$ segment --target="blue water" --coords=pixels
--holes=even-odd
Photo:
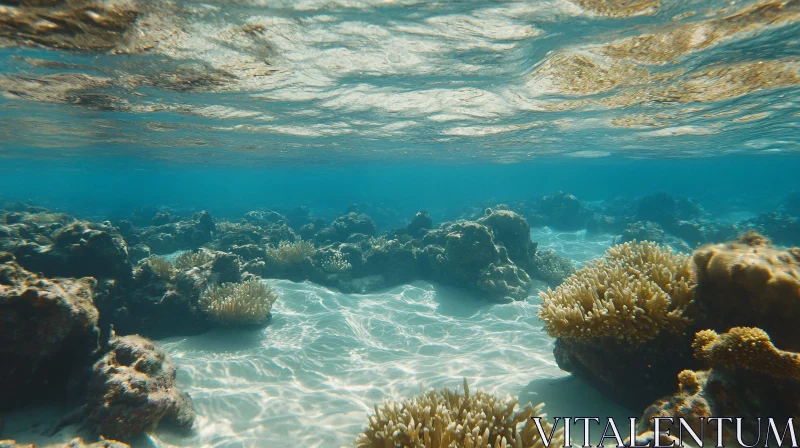
[[[50,162],[10,160],[4,167],[1,198],[26,201],[63,211],[92,216],[126,216],[133,209],[146,206],[166,206],[181,210],[208,210],[215,216],[237,219],[248,211],[259,208],[292,208],[303,204],[313,210],[340,213],[353,203],[381,204],[394,211],[398,218],[408,219],[418,210],[428,210],[438,220],[450,219],[462,208],[487,202],[506,203],[525,200],[560,191],[572,193],[583,201],[602,201],[620,197],[631,199],[661,191],[691,198],[706,208],[719,214],[744,210],[754,213],[774,210],[790,193],[799,191],[796,176],[800,169],[800,157],[770,155],[753,157],[733,156],[692,160],[552,160],[506,165],[469,164],[465,165],[406,163],[345,163],[333,166],[258,166],[254,167],[161,163],[137,159],[114,160],[62,160]],[[396,226],[405,225],[400,221],[389,223]]]
[[[0,201],[22,201],[92,220],[123,219],[141,207],[166,207],[181,215],[206,209],[217,219],[236,220],[253,209],[287,210],[302,205],[331,220],[352,204],[371,214],[381,232],[402,226],[419,210],[428,210],[436,223],[464,217],[483,207],[532,199],[560,191],[572,193],[587,205],[660,192],[691,198],[705,209],[705,219],[728,223],[776,210],[791,192],[800,192],[800,13],[797,1],[765,2],[767,13],[752,1],[662,0],[640,10],[607,13],[593,1],[484,1],[351,0],[147,2],[138,21],[113,51],[60,50],[19,42],[0,32]],[[559,369],[552,356],[552,343],[537,317],[539,282],[527,301],[498,305],[475,299],[462,306],[462,292],[421,281],[369,295],[348,295],[310,283],[268,279],[280,296],[268,328],[244,334],[220,332],[160,341],[180,366],[179,384],[193,396],[201,430],[189,439],[158,431],[136,446],[248,447],[289,445],[324,448],[350,445],[360,431],[374,402],[413,395],[428,387],[456,387],[464,376],[476,387],[546,405],[549,415],[609,415],[627,418],[630,413]],[[533,227],[531,238],[580,264],[601,255],[616,235]],[[32,409],[9,417],[2,435],[25,441],[50,441],[41,429],[56,422],[61,409]],[[54,437],[65,441],[79,430],[69,427]],[[627,45],[638,36],[642,45]]]

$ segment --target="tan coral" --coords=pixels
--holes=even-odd
[[[268,319],[273,304],[277,299],[277,295],[262,281],[254,279],[241,283],[227,283],[220,285],[211,285],[202,293],[199,302],[203,311],[216,321],[224,325],[247,325],[263,323]]]
[[[696,251],[694,257],[700,279],[716,283],[733,284],[759,296],[763,300],[777,300],[797,303],[800,299],[800,249],[779,250],[773,247],[767,239],[753,236],[749,234],[735,242],[707,247]]]
[[[697,358],[706,362],[713,367],[723,367],[729,369],[735,369],[740,368],[766,374],[772,377],[800,379],[800,354],[778,350],[772,343],[767,333],[758,328],[736,327],[721,335],[711,330],[704,330],[697,333],[693,346]]]
[[[554,337],[584,340],[602,337],[610,337],[637,343],[652,339],[662,331],[681,332],[690,321],[684,314],[694,297],[693,278],[690,258],[686,255],[673,253],[669,248],[665,248],[651,242],[638,243],[634,241],[613,247],[608,250],[604,259],[589,263],[566,280],[558,288],[541,293],[543,304],[538,316],[545,322],[545,331]]]
[[[541,412],[543,404],[533,408],[530,403],[515,412],[519,399],[508,397],[505,401],[480,390],[472,396],[464,379],[464,394],[445,389],[441,392],[433,390],[400,403],[387,401],[380,407],[375,406],[375,415],[369,416],[369,425],[356,441],[357,448],[412,447],[439,448],[540,448],[545,446],[531,417],[546,417]],[[551,442],[551,446],[562,446],[563,437],[558,431]],[[542,418],[543,433],[549,437],[552,426]]]
[[[699,322],[700,327],[723,331],[735,326],[757,327],[766,331],[777,345],[787,350],[800,351],[800,339],[795,327],[796,320],[800,315],[800,247],[786,250],[773,247],[767,239],[755,233],[750,233],[733,242],[708,246],[696,250],[693,256],[697,271],[698,281],[696,303],[702,312]]]

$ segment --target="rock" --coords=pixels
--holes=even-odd
[[[161,211],[156,213],[154,217],[152,218],[151,223],[154,226],[159,226],[170,223],[172,221],[172,217],[168,211]]]
[[[580,201],[573,195],[562,192],[557,192],[556,194],[542,198],[539,205],[539,212],[543,217],[545,225],[553,227],[562,230],[577,230],[586,228],[587,221],[589,216]]]
[[[131,248],[129,258],[132,263],[137,263],[141,260],[146,258],[150,256],[151,254],[150,248],[146,245],[141,243],[136,245]]]
[[[80,392],[68,390],[68,386],[76,376],[80,376],[91,363],[91,357],[98,348],[98,311],[94,308],[92,289],[96,283],[92,278],[76,279],[48,279],[26,271],[8,255],[4,254],[0,258],[3,263],[0,267],[0,351],[3,361],[3,367],[0,371],[0,410],[7,409],[45,399],[50,400]]]
[[[189,250],[196,249],[212,241],[212,233],[217,229],[213,219],[207,211],[201,211],[192,215],[191,219],[177,220],[172,219],[171,222],[138,230],[138,235],[141,241],[150,247],[152,254],[166,254],[181,250]]]
[[[93,223],[77,221],[67,215],[49,214],[28,215],[19,223],[0,227],[0,249],[13,253],[20,265],[29,270],[42,273],[47,276],[112,278],[124,281],[130,279],[132,268],[128,260],[128,247],[120,234],[109,222]]]
[[[308,208],[304,206],[292,208],[286,215],[286,222],[289,227],[296,231],[303,227],[311,222],[310,216],[310,212]]]
[[[369,216],[353,212],[340,217],[335,220],[328,229],[324,229],[317,234],[317,241],[321,243],[340,242],[346,241],[351,235],[358,233],[370,236],[375,236],[377,232],[375,224]]]
[[[259,226],[265,227],[269,227],[273,225],[281,225],[287,223],[287,218],[284,216],[276,212],[268,210],[259,210],[257,211],[251,211],[245,214],[243,220],[248,223]]]
[[[561,256],[551,249],[539,251],[535,254],[531,276],[537,279],[544,281],[549,286],[555,288],[576,271],[575,267],[572,260]]]
[[[663,230],[659,224],[648,221],[637,221],[639,222],[629,224],[623,232],[622,235],[615,238],[614,244],[620,244],[633,241],[651,241],[660,244],[664,244],[665,240],[665,235]]]
[[[192,429],[194,417],[191,400],[188,395],[178,389],[175,383],[176,368],[166,354],[152,342],[139,336],[129,336],[117,337],[112,334],[109,343],[109,351],[94,364],[89,388],[87,421],[102,437],[126,441],[140,434],[153,431],[162,421],[170,422],[187,431]]]
[[[481,271],[478,282],[478,286],[485,296],[491,300],[509,302],[515,300],[525,300],[528,296],[532,283],[531,279],[525,271],[519,267],[513,264],[498,264],[492,263],[488,267]]]
[[[687,198],[680,197],[676,198],[664,192],[659,192],[654,194],[645,196],[638,200],[636,216],[638,220],[656,222],[669,231],[672,226],[679,221],[688,221],[700,219],[703,210],[696,204]]]
[[[790,246],[800,246],[800,218],[783,213],[774,212],[770,213],[763,213],[756,218],[749,220],[744,223],[746,227],[752,229],[768,236],[774,241],[779,244]]]
[[[406,228],[408,234],[414,237],[421,237],[428,230],[432,228],[433,224],[432,218],[430,216],[426,211],[421,211],[416,213],[416,214]]]
[[[537,246],[530,238],[530,227],[525,219],[513,211],[488,209],[486,215],[478,220],[477,222],[490,228],[493,234],[495,243],[501,244],[506,248],[509,258],[517,265],[527,270],[531,267],[533,259]]]

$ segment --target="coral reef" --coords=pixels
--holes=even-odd
[[[545,331],[553,337],[583,340],[607,337],[616,338],[636,344],[652,339],[661,332],[679,333],[685,329],[689,322],[684,313],[694,297],[693,286],[693,276],[689,256],[677,254],[652,242],[633,243],[614,246],[607,251],[606,257],[579,270],[558,287],[541,294],[543,305],[539,315],[545,324]]]
[[[534,226],[549,226],[561,230],[577,230],[585,228],[592,215],[575,196],[560,191],[552,195],[542,197],[536,206],[532,215],[528,215],[528,218]]]
[[[731,370],[741,368],[768,375],[774,378],[791,378],[800,381],[800,357],[797,353],[787,352],[776,349],[772,343],[768,334],[759,328],[735,327],[721,335],[712,330],[703,330],[696,334],[693,346],[696,357],[710,365]]]
[[[688,336],[684,333],[693,324],[688,316],[694,293],[690,256],[675,253],[652,242],[631,242],[609,248],[604,259],[590,263],[576,272],[555,289],[541,293],[543,304],[539,313],[548,334],[557,338],[554,353],[558,365],[564,370],[576,373],[613,397],[633,407],[643,407],[658,397],[670,393],[675,388],[675,375],[686,366],[693,366]]]
[[[517,411],[518,399],[509,397],[503,400],[480,390],[472,396],[464,379],[464,393],[445,389],[441,392],[433,390],[400,403],[386,401],[379,407],[375,406],[375,415],[369,416],[369,425],[354,444],[360,448],[407,446],[423,446],[427,448],[518,447],[522,448],[545,447],[531,417],[544,417],[541,412],[543,405],[532,407],[530,403]],[[564,436],[558,431],[550,442],[556,446],[561,446]],[[553,427],[542,418],[542,426],[545,434],[549,435]]]
[[[211,261],[214,258],[204,251],[200,250],[196,252],[188,251],[180,254],[174,259],[173,263],[176,269],[183,271],[196,267],[199,267]]]
[[[530,227],[525,219],[521,216],[514,212],[506,210],[497,210],[487,209],[485,216],[477,220],[477,223],[485,226],[491,229],[495,243],[503,246],[506,250],[509,259],[517,265],[525,269],[529,269],[533,263],[533,258],[538,245],[530,240]]]
[[[236,255],[218,251],[204,250],[205,254],[211,257],[211,261],[198,267],[182,270],[176,269],[164,260],[156,262],[166,268],[167,276],[151,263],[155,257],[144,260],[135,268],[133,279],[130,283],[122,284],[115,282],[100,282],[94,302],[100,312],[102,328],[112,324],[120,334],[141,334],[148,337],[159,338],[180,335],[198,334],[213,327],[215,323],[202,309],[199,303],[200,295],[210,283],[241,282],[243,275],[241,263]]]
[[[277,265],[284,269],[301,264],[306,258],[310,258],[314,256],[316,252],[314,244],[308,241],[300,240],[293,242],[283,241],[276,247],[267,247],[266,252],[266,260]]]
[[[744,224],[745,227],[770,236],[776,243],[789,246],[800,246],[800,216],[777,212],[761,213],[758,217],[748,220]]]
[[[316,242],[323,244],[329,244],[335,242],[344,242],[353,235],[358,234],[369,236],[377,236],[377,230],[375,224],[369,216],[355,212],[351,212],[346,215],[340,217],[333,221],[329,227],[321,230],[316,235]]]
[[[89,388],[87,423],[100,435],[107,438],[126,441],[139,434],[152,431],[163,421],[170,422],[185,430],[190,430],[194,420],[191,398],[175,386],[176,368],[165,354],[153,342],[138,336],[117,337],[112,334],[109,340],[109,351],[95,363]]]
[[[341,252],[336,251],[331,255],[321,262],[321,266],[324,271],[328,273],[332,273],[341,274],[348,272],[352,269],[352,264],[346,260]]]
[[[664,244],[666,238],[663,230],[659,224],[648,221],[640,221],[630,224],[626,227],[621,236],[615,238],[615,244],[620,244],[633,241],[651,241],[660,244]]]
[[[227,283],[220,285],[210,285],[200,296],[200,305],[202,310],[218,322],[224,325],[248,325],[264,323],[269,317],[272,305],[278,297],[263,281],[253,279],[240,283]]]
[[[424,236],[425,232],[433,227],[433,221],[427,211],[421,211],[415,214],[415,215],[407,226],[405,230],[413,237],[419,237]]]
[[[548,249],[536,252],[533,262],[531,276],[535,278],[543,281],[551,287],[556,287],[575,273],[576,269],[573,263],[570,259],[560,256],[553,249]]]
[[[658,223],[667,228],[680,221],[687,221],[701,218],[702,210],[699,206],[689,199],[680,197],[676,198],[664,192],[659,192],[654,194],[645,196],[640,198],[637,205],[636,217],[642,221],[650,221]]]
[[[483,292],[483,295],[494,300],[525,300],[532,283],[524,269],[520,269],[509,259],[507,250],[503,245],[496,246],[492,229],[477,222],[466,221],[446,224],[439,228],[429,231],[413,251],[419,263],[419,272],[431,280],[462,287],[470,287]],[[526,244],[531,255],[535,252],[535,244],[532,248]]]
[[[774,347],[768,335],[759,328],[736,327],[723,334],[708,330],[697,332],[694,343],[695,355],[711,369],[704,371],[683,370],[678,376],[679,388],[675,394],[658,400],[646,409],[638,430],[644,431],[644,421],[650,421],[655,417],[683,417],[704,441],[716,444],[717,432],[715,427],[701,424],[699,418],[717,416],[736,416],[742,418],[743,441],[761,440],[763,428],[758,428],[758,418],[768,416],[775,419],[776,423],[797,417],[800,413],[800,354],[782,351]],[[735,444],[736,431],[733,426],[723,427],[722,439],[725,446]]]
[[[216,230],[215,222],[209,213],[205,211],[201,211],[192,215],[191,219],[179,220],[173,220],[161,225],[142,228],[135,228],[125,235],[126,240],[130,244],[136,244],[141,243],[147,245],[152,254],[168,254],[180,250],[194,250],[212,241],[212,235]]]
[[[0,250],[14,254],[18,263],[26,269],[52,277],[77,277],[92,276],[96,278],[113,278],[123,281],[130,279],[132,268],[128,260],[128,247],[118,230],[108,222],[100,223],[91,223],[79,221],[65,215],[46,212],[28,214],[6,214],[6,221],[12,223],[0,226]]]
[[[784,250],[776,248],[765,238],[755,233],[748,233],[733,242],[705,247],[697,250],[693,257],[697,272],[696,304],[701,312],[700,327],[724,332],[735,326],[757,327],[766,331],[777,345],[793,351],[800,351],[800,338],[794,327],[800,315],[800,248]]]
[[[171,281],[178,272],[168,260],[158,256],[150,256],[145,261],[145,263],[156,276],[166,281]]]
[[[24,270],[9,253],[0,253],[0,334],[0,351],[3,361],[3,367],[0,371],[0,409],[5,409],[32,402],[78,394],[80,390],[67,390],[79,382],[78,378],[98,348],[98,313],[92,302],[93,279],[48,279]]]

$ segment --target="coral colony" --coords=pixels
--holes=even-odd
[[[190,432],[194,425],[193,400],[176,385],[176,364],[150,339],[198,334],[220,326],[268,326],[275,301],[280,300],[265,278],[308,280],[349,293],[370,292],[420,279],[450,285],[497,302],[526,300],[535,279],[553,286],[542,293],[539,314],[546,333],[555,339],[554,357],[559,366],[642,414],[623,423],[599,416],[545,418],[544,408],[479,391],[442,389],[375,406],[354,446],[361,448],[411,447],[422,448],[542,448],[570,446],[578,439],[587,447],[594,432],[605,446],[798,446],[793,422],[800,413],[800,335],[795,326],[800,314],[800,248],[780,248],[758,232],[760,220],[750,221],[722,232],[720,226],[695,221],[693,234],[707,243],[692,252],[672,249],[686,244],[636,240],[661,225],[675,230],[681,211],[663,217],[649,209],[652,199],[641,199],[637,216],[627,216],[615,206],[589,213],[572,195],[557,194],[531,203],[487,208],[478,214],[435,226],[429,214],[420,211],[402,227],[380,234],[370,216],[353,210],[328,222],[303,207],[285,212],[254,210],[235,222],[214,219],[205,211],[182,217],[164,211],[136,212],[128,219],[95,223],[21,203],[8,204],[0,213],[0,331],[6,364],[0,371],[0,408],[13,411],[29,401],[77,400],[79,407],[58,426],[81,422],[108,446],[118,446],[167,423]],[[530,238],[529,220],[560,225],[613,225],[622,242],[608,249],[604,257],[577,269],[552,250],[539,252]]]

